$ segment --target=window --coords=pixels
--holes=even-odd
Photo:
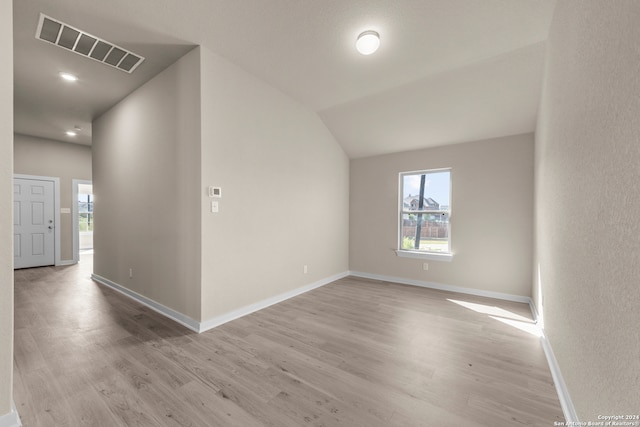
[[[447,260],[451,260],[450,224],[449,219],[451,211],[451,169],[445,169],[400,173],[399,228],[399,241],[397,255],[402,256]]]
[[[78,193],[78,203],[79,225],[79,230],[82,234],[82,232],[93,232],[93,194]]]

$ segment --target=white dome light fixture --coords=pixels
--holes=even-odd
[[[358,36],[356,44],[356,50],[363,55],[369,55],[375,52],[379,48],[380,44],[380,36],[378,32],[372,30],[368,30],[363,32]]]

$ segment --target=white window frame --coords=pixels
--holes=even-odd
[[[453,254],[451,244],[451,237],[452,191],[452,168],[442,168],[438,169],[432,169],[403,172],[399,173],[398,200],[398,218],[397,222],[398,228],[398,240],[396,254],[399,257],[425,259],[430,260],[450,262],[453,258]],[[449,213],[448,246],[449,252],[439,252],[402,249],[402,246],[403,236],[402,236],[403,214],[417,214],[415,213],[430,214],[436,214]],[[449,211],[437,210],[408,211],[404,210],[404,190],[403,185],[405,176],[412,175],[427,175],[440,172],[449,172]]]

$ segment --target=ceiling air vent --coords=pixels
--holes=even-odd
[[[128,73],[132,73],[144,60],[144,58],[121,47],[75,28],[41,13],[36,33],[36,38],[43,41],[51,43],[83,56],[93,59]]]

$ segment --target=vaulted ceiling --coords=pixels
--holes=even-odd
[[[318,113],[350,157],[360,157],[534,131],[541,86],[546,41],[555,0],[268,0],[14,0],[15,132],[90,145],[92,120],[198,44],[227,58]],[[40,12],[147,58],[131,75],[36,39],[35,34]],[[358,33],[371,28],[381,33],[381,47],[374,55],[362,56],[353,48]],[[57,75],[64,70],[80,77],[73,85],[62,81]],[[63,133],[76,125],[83,130],[71,140]]]

